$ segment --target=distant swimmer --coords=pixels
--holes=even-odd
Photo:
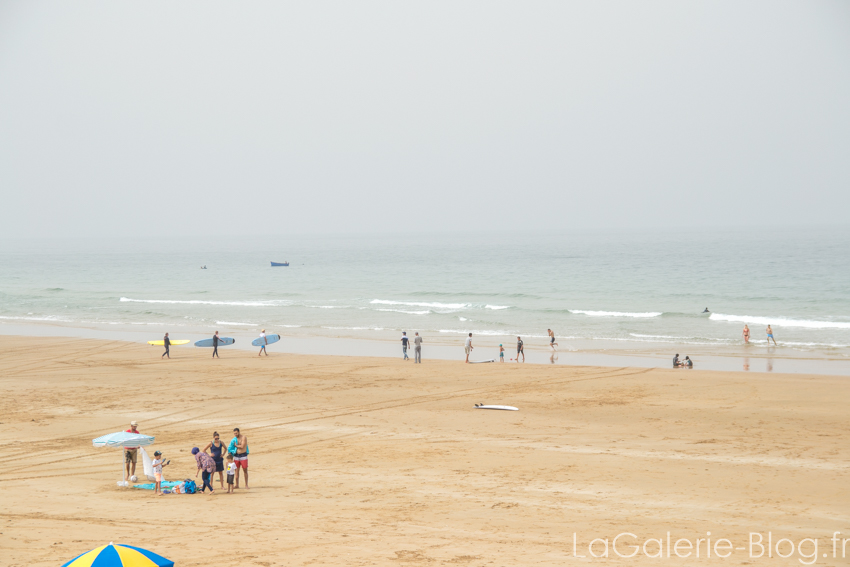
[[[259,337],[261,340],[261,345],[260,350],[258,354],[259,357],[263,354],[267,356],[266,346],[268,343],[266,336],[265,329],[263,329],[260,334]]]
[[[745,325],[742,332],[742,336],[746,344],[747,343],[748,345],[750,336],[750,331],[747,325],[745,323]]]
[[[769,345],[770,341],[773,340],[774,344],[774,346],[777,346],[776,343],[771,326],[769,325],[768,325],[766,330],[767,338],[767,344]]]
[[[465,362],[468,363],[469,361],[469,356],[473,348],[472,343],[472,334],[471,331],[468,335],[468,337],[465,342],[465,350],[466,358]]]
[[[161,357],[161,358],[166,357],[170,359],[169,348],[171,344],[169,337],[169,334],[166,332],[164,336],[164,340],[163,341],[165,349],[165,351]]]
[[[554,350],[557,345],[558,347],[558,342],[555,342],[555,337],[554,333],[551,329],[547,329],[550,340],[550,347]]]
[[[524,363],[525,361],[524,348],[524,344],[520,336],[518,336],[517,339],[517,362],[519,362],[519,358],[521,354]]]
[[[710,312],[708,308],[706,307],[702,313],[708,313]]]

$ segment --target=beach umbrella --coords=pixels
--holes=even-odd
[[[99,437],[93,440],[93,447],[120,447],[137,448],[143,446],[151,445],[154,441],[154,437],[130,432],[121,431]],[[122,460],[122,479],[121,486],[127,486],[126,475],[126,469]]]
[[[174,562],[147,550],[131,546],[110,543],[87,552],[66,563],[61,567],[174,567]]]

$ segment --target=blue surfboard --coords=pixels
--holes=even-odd
[[[194,345],[197,347],[213,347],[213,339],[209,338],[195,342]],[[219,346],[226,346],[235,343],[235,339],[227,337],[219,337]]]
[[[265,344],[269,345],[278,342],[280,339],[280,335],[275,334],[265,336],[266,342]],[[258,337],[258,338],[254,339],[251,344],[256,347],[260,347],[263,346],[263,339]]]

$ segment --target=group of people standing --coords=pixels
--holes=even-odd
[[[201,491],[205,492],[208,487],[211,494],[215,492],[212,483],[213,473],[218,473],[220,487],[224,489],[224,477],[226,473],[227,485],[227,492],[230,493],[239,488],[240,470],[244,479],[244,487],[248,490],[248,458],[249,452],[247,436],[241,433],[240,428],[234,428],[233,432],[234,436],[226,449],[220,439],[218,432],[214,432],[212,441],[202,449],[195,447],[191,451],[195,458],[197,466],[196,477],[201,473],[203,484]]]
[[[226,448],[221,440],[218,432],[213,432],[213,439],[202,450],[195,446],[191,451],[197,466],[196,477],[202,472],[203,485],[200,491],[205,492],[208,487],[211,495],[214,491],[212,484],[213,475],[218,472],[220,487],[224,488],[226,474],[227,492],[231,493],[240,486],[240,471],[244,481],[244,487],[248,490],[248,460],[249,450],[247,437],[241,433],[239,428],[234,428],[233,432],[234,436]],[[156,451],[152,462],[155,478],[155,493],[161,494],[162,469],[171,462],[164,459],[161,451]],[[124,447],[126,473],[129,478],[134,478],[137,461],[138,448]],[[139,434],[137,421],[131,421],[130,428],[125,432]]]

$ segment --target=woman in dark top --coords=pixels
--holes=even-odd
[[[223,455],[225,450],[218,433],[214,432],[213,440],[202,450],[205,452],[209,451],[215,463],[215,471],[218,472],[221,488],[224,488],[223,471],[224,470]]]

